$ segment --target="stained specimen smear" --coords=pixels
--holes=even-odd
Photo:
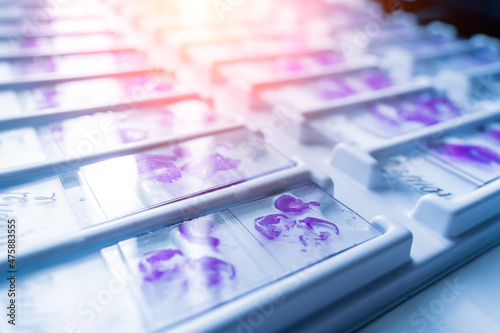
[[[316,56],[316,61],[320,64],[326,66],[335,64],[343,62],[342,61],[342,59],[338,56],[334,54],[330,53],[321,53]]]
[[[318,202],[313,201],[306,203],[292,196],[288,195],[281,195],[275,202],[275,207],[279,210],[283,212],[290,212],[301,213],[308,209],[311,206],[321,206]]]
[[[364,76],[363,81],[365,85],[371,89],[376,90],[377,90],[389,87],[393,85],[392,80],[386,75],[382,73],[374,72],[372,73],[368,73]]]
[[[182,237],[191,242],[195,243],[208,245],[215,248],[220,244],[220,240],[217,238],[209,235],[214,231],[214,226],[211,220],[195,220],[188,223],[181,224],[179,227],[179,231]]]
[[[299,223],[303,223],[308,229],[313,230],[315,226],[328,226],[332,227],[335,231],[337,235],[339,234],[339,230],[337,226],[333,223],[322,219],[311,217],[306,217],[305,219],[301,220],[299,220]]]
[[[495,123],[495,124],[488,126],[488,129],[487,129],[489,136],[495,140],[500,142],[500,125]]]
[[[167,183],[171,183],[181,178],[182,176],[181,171],[177,168],[173,162],[177,160],[177,157],[173,156],[169,156],[153,154],[142,154],[137,156],[137,162],[138,170],[139,174],[146,173],[154,172],[155,174],[152,178],[159,182]]]
[[[204,256],[197,258],[187,258],[181,251],[174,249],[165,249],[162,250],[145,253],[140,260],[138,267],[142,275],[144,281],[153,283],[158,282],[166,283],[173,282],[181,282],[186,291],[191,288],[196,288],[200,286],[211,288],[224,285],[225,282],[235,279],[236,275],[236,271],[233,265],[223,260],[209,256]]]
[[[353,94],[357,92],[344,81],[340,79],[324,79],[318,83],[318,93],[320,97],[327,100],[345,97]]]
[[[196,158],[193,160],[184,164],[179,169],[175,163],[179,164],[178,158],[185,158],[191,155],[190,151],[181,147],[177,147],[173,149],[174,156],[170,156],[157,154],[140,154],[137,158],[138,174],[151,173],[155,173],[150,178],[163,183],[171,183],[180,179],[184,173],[201,180],[206,181],[213,177],[217,171],[225,171],[235,169],[240,165],[240,161],[223,156],[217,153],[212,154]]]
[[[211,178],[217,171],[223,171],[228,170],[235,169],[240,165],[240,161],[233,159],[224,157],[217,153],[197,158],[192,161],[185,164],[181,167],[182,172],[202,180],[207,180]]]
[[[198,272],[197,276],[203,278],[203,284],[207,287],[212,287],[219,286],[223,285],[225,281],[232,280],[236,277],[236,273],[235,269],[233,265],[223,260],[208,256],[204,256],[199,258],[192,261],[191,264],[192,269],[196,272]]]
[[[460,115],[460,109],[455,106],[455,105],[445,98],[438,96],[421,96],[416,99],[408,103],[404,103],[396,105],[377,104],[372,107],[372,114],[378,119],[392,126],[398,126],[402,123],[410,121],[420,123],[426,126],[432,125],[444,120]]]
[[[266,216],[255,218],[255,229],[261,233],[265,238],[272,240],[278,238],[284,229],[289,230],[295,226],[296,222],[293,220],[288,219],[287,215],[281,214],[272,214]]]
[[[294,213],[294,215],[278,214],[272,214],[259,217],[254,220],[254,228],[263,236],[269,240],[282,240],[288,242],[299,242],[305,247],[312,244],[316,245],[320,242],[325,241],[334,233],[339,236],[339,228],[333,223],[323,219],[308,216],[297,221],[293,216],[297,214],[302,214],[311,208],[311,206],[321,206],[317,201],[305,202],[290,195],[282,195],[274,203],[275,208],[286,213]]]
[[[491,136],[497,140],[500,141],[500,130],[494,130],[490,131]]]
[[[144,254],[139,264],[139,269],[143,275],[143,279],[147,281],[152,281],[160,279],[167,280],[175,280],[181,273],[182,268],[185,266],[186,262],[181,251],[172,249],[166,249],[164,250],[149,252]]]
[[[443,153],[450,156],[484,164],[496,163],[500,165],[500,155],[494,151],[486,147],[481,146],[477,145],[463,144],[445,143],[441,143],[438,148],[439,152]]]

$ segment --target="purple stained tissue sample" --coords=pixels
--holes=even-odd
[[[303,223],[308,229],[313,230],[315,225],[320,226],[328,226],[332,227],[337,235],[339,234],[339,230],[337,226],[335,224],[325,220],[317,218],[311,217],[306,217],[305,219],[301,220],[299,220],[299,223]]]
[[[488,133],[490,137],[497,141],[500,141],[500,126],[498,125],[494,126],[490,126],[488,129]]]
[[[452,102],[445,98],[440,96],[423,96],[414,101],[413,107],[403,107],[401,113],[403,119],[422,123],[426,125],[431,125],[439,122],[439,121],[460,115],[460,109],[453,104]]]
[[[282,45],[283,49],[285,49],[291,51],[298,51],[296,52],[305,51],[309,49],[309,48],[307,44],[303,38],[295,37],[297,36],[293,36],[291,37],[285,37],[280,39],[279,43]]]
[[[43,73],[49,73],[56,72],[58,68],[57,61],[55,57],[40,57],[36,62],[32,60],[30,61],[21,61],[17,62],[15,68],[18,73],[23,75],[27,75]]]
[[[240,165],[240,161],[233,159],[224,157],[217,153],[216,153],[194,159],[194,160],[185,164],[181,167],[181,171],[194,177],[203,180],[207,180],[211,178],[217,171],[223,171],[228,170],[235,169]]]
[[[438,151],[449,156],[483,164],[489,164],[493,163],[500,164],[500,155],[494,151],[486,147],[481,146],[477,145],[466,144],[444,143],[440,143],[438,149]]]
[[[421,123],[426,126],[432,125],[444,120],[460,115],[460,109],[447,99],[439,96],[420,96],[408,103],[398,103],[397,105],[391,106],[377,104],[372,107],[372,114],[378,119],[392,126],[397,126],[408,121]]]
[[[281,195],[275,202],[275,207],[279,210],[283,212],[288,212],[301,213],[308,209],[311,206],[320,206],[319,202],[313,201],[306,203],[295,197],[288,195]]]
[[[254,228],[263,236],[269,240],[275,240],[279,239],[285,241],[294,243],[299,241],[304,247],[313,244],[317,245],[318,243],[329,239],[332,233],[339,234],[339,228],[333,223],[323,219],[312,217],[306,217],[298,221],[291,217],[285,214],[270,214],[270,215],[259,217],[254,220]],[[276,209],[288,213],[304,213],[311,206],[320,206],[319,202],[313,201],[306,203],[295,197],[288,195],[281,195],[275,202]]]
[[[210,236],[214,229],[212,221],[205,219],[201,220],[194,220],[188,223],[181,224],[179,227],[179,231],[182,237],[193,243],[203,244],[215,248],[220,244],[220,239]]]
[[[364,84],[373,90],[378,90],[392,86],[392,80],[386,75],[382,73],[378,72],[370,72],[365,74],[362,80],[363,80]]]
[[[169,281],[178,278],[186,264],[186,261],[181,251],[172,249],[165,249],[167,250],[154,251],[145,253],[141,259],[138,267],[142,274],[144,280],[149,281],[159,280],[160,279]]]
[[[296,221],[288,218],[285,214],[272,214],[266,216],[255,218],[254,225],[255,229],[268,239],[272,240],[278,238],[283,231],[285,230],[289,231],[291,229],[296,225]]]
[[[180,158],[190,157],[191,155],[190,149],[183,147],[178,146],[173,149],[174,155]]]
[[[162,183],[171,183],[178,180],[182,177],[183,173],[205,181],[214,176],[216,172],[236,169],[239,165],[241,161],[225,157],[217,153],[212,154],[196,158],[193,160],[184,164],[179,169],[174,162],[179,163],[178,159],[191,156],[190,150],[180,147],[173,148],[174,156],[169,156],[165,155],[144,153],[137,156],[137,165],[139,174],[147,174],[152,173],[155,175],[149,178]]]
[[[209,256],[204,256],[199,258],[198,258],[191,261],[191,267],[195,272],[197,278],[202,279],[202,285],[209,287],[221,286],[227,281],[235,279],[236,273],[235,269],[233,265],[223,260]]]
[[[236,279],[236,271],[233,265],[223,260],[209,256],[204,256],[197,258],[187,258],[180,250],[172,249],[166,249],[145,253],[140,260],[138,267],[145,282],[154,283],[160,282],[165,283],[175,283],[182,286],[184,293],[191,289],[195,289],[201,286],[207,288],[221,287],[228,281]]]
[[[341,57],[333,53],[329,53],[326,52],[318,54],[315,58],[315,60],[320,64],[324,66],[328,66],[336,64],[343,62],[342,61]]]
[[[36,38],[24,38],[19,41],[19,48],[23,49],[27,48],[36,47],[40,47],[42,43],[41,44],[42,39]]]
[[[333,99],[345,97],[354,94],[356,91],[351,87],[342,79],[338,79],[328,78],[330,79],[325,79],[318,82],[317,87],[317,92],[321,98],[328,100]]]
[[[177,168],[173,162],[177,160],[177,157],[173,156],[169,156],[153,154],[142,154],[137,156],[137,162],[138,170],[139,174],[146,173],[155,172],[154,180],[164,183],[171,183],[181,178],[182,176],[181,171]]]
[[[55,108],[59,106],[58,95],[59,95],[57,89],[54,87],[49,87],[47,88],[42,90],[42,100],[38,101],[37,102],[37,107],[45,109],[48,108]]]

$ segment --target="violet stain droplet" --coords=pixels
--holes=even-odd
[[[196,178],[203,180],[207,180],[211,178],[217,171],[223,171],[227,170],[236,169],[239,165],[241,161],[224,157],[217,153],[197,158],[194,160],[183,165],[181,168],[182,171]]]
[[[218,286],[224,283],[224,281],[234,279],[236,275],[235,269],[233,265],[227,262],[213,257],[208,256],[204,256],[194,260],[191,263],[194,268],[194,270],[199,272],[204,279],[204,283],[207,287],[211,287]]]
[[[299,199],[289,195],[281,195],[275,202],[275,208],[283,212],[288,212],[301,213],[310,208],[310,206],[320,206],[319,202],[314,201],[308,202],[304,202]]]
[[[212,221],[208,220],[195,220],[190,222],[179,225],[179,231],[182,237],[191,242],[201,244],[208,245],[215,248],[220,244],[220,240],[217,238],[209,236],[213,231],[214,227]]]

